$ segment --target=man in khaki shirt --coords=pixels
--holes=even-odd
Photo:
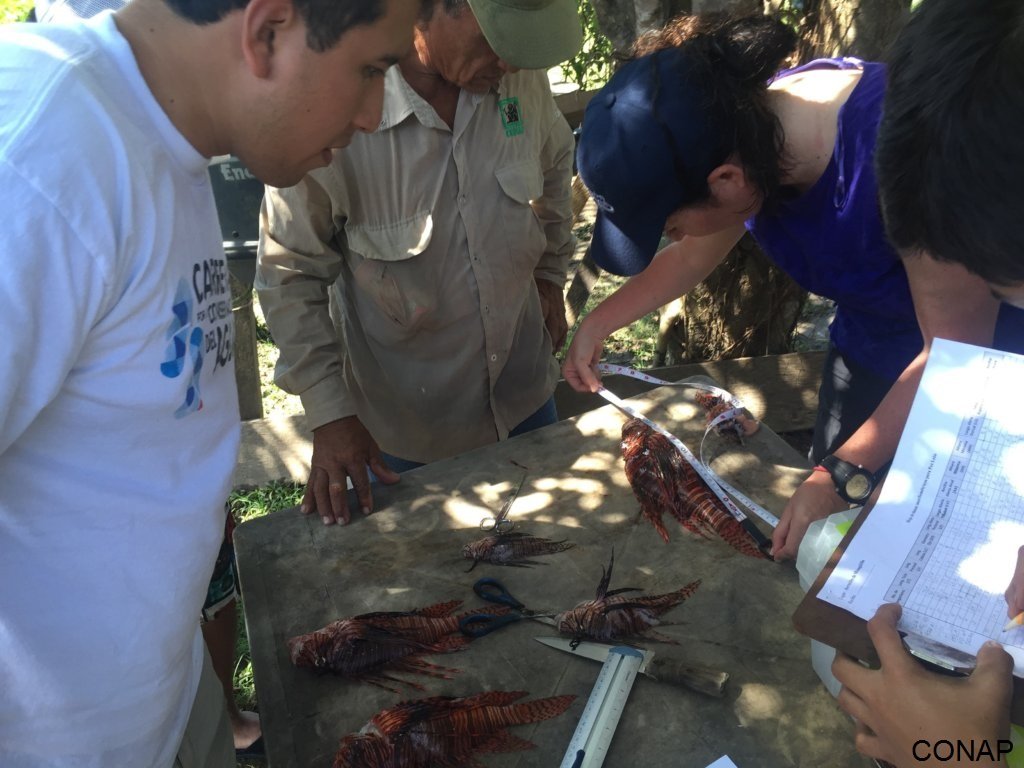
[[[566,337],[563,290],[572,249],[570,178],[574,145],[570,129],[552,100],[545,70],[579,50],[582,33],[573,0],[437,0],[430,16],[418,23],[412,52],[386,73],[383,118],[376,133],[356,135],[346,152],[336,152],[330,165],[288,189],[268,188],[262,212],[257,288],[271,333],[281,350],[275,379],[283,389],[300,395],[314,436],[311,474],[301,509],[320,514],[325,524],[349,521],[345,482],[351,478],[364,514],[372,510],[369,468],[382,482],[397,482],[399,471],[469,450],[554,421],[553,391],[559,370],[553,355]]]

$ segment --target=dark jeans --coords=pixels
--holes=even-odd
[[[557,422],[558,418],[553,395],[534,413],[510,431],[508,437],[514,437]],[[400,473],[422,466],[424,464],[393,456],[382,452],[382,457],[393,471]]]
[[[815,464],[842,445],[871,415],[894,383],[847,359],[832,346],[824,365],[818,400],[818,408],[809,458]]]

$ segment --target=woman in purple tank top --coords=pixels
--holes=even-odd
[[[893,455],[927,356],[927,341],[936,336],[992,346],[1000,306],[983,281],[957,265],[918,260],[904,264],[887,241],[879,213],[873,155],[885,86],[885,66],[851,59],[820,60],[793,70],[777,71],[796,46],[795,34],[781,22],[759,15],[736,18],[713,14],[681,17],[636,42],[635,55],[592,100],[585,113],[578,155],[578,169],[599,208],[591,249],[593,259],[602,269],[635,276],[585,317],[575,336],[563,368],[565,379],[579,391],[594,391],[600,382],[594,369],[607,335],[689,291],[721,263],[745,232],[750,231],[769,257],[808,290],[837,301],[811,454],[816,467],[788,504],[772,540],[777,559],[794,557],[809,522],[863,500],[848,493],[843,479],[855,473],[867,478],[868,493]],[[663,232],[674,242],[656,253]]]

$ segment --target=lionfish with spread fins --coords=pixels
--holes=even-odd
[[[670,536],[661,518],[667,510],[688,530],[704,538],[711,538],[716,535],[742,554],[759,558],[768,558],[750,535],[730,513],[667,437],[652,429],[639,419],[630,419],[622,428],[622,448],[626,476],[640,505],[640,515],[649,522],[667,543]]]
[[[494,607],[452,615],[463,601],[454,600],[407,612],[375,612],[338,620],[318,630],[289,639],[287,643],[292,664],[364,681],[395,693],[399,690],[388,685],[388,681],[423,691],[422,685],[392,676],[389,672],[406,672],[447,679],[457,670],[429,663],[420,657],[425,654],[448,653],[461,650],[473,639],[460,633],[459,622],[462,618],[480,613],[498,615],[507,612],[508,608]]]
[[[738,443],[742,442],[742,438],[751,436],[759,430],[760,424],[745,408],[738,408],[720,396],[703,392],[695,395],[696,402],[704,409],[706,416],[706,421],[709,425],[716,417],[733,409],[738,411],[730,417],[725,418],[715,426],[716,434],[729,438]]]
[[[672,643],[676,641],[653,630],[660,622],[660,616],[692,595],[701,584],[701,580],[696,580],[674,592],[658,595],[624,597],[621,593],[639,591],[632,587],[609,590],[614,561],[614,552],[607,569],[602,568],[602,577],[599,583],[594,600],[581,603],[570,610],[557,615],[554,620],[560,633],[572,636],[575,642],[584,639],[602,641],[616,641],[640,635],[648,639]]]
[[[524,532],[513,532],[491,535],[465,545],[462,551],[463,557],[474,562],[466,572],[472,571],[480,561],[498,565],[521,567],[544,564],[528,558],[562,552],[575,546],[565,540],[555,541],[530,535]]]
[[[563,713],[577,697],[565,695],[519,702],[528,693],[521,691],[489,691],[468,697],[435,697],[403,702],[394,707],[380,711],[356,734],[348,735],[342,740],[332,768],[454,768],[458,766],[482,766],[473,757],[480,753],[511,752],[535,748],[535,744],[510,733],[508,727],[551,719]]]

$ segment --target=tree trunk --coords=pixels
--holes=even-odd
[[[766,257],[751,236],[746,235],[713,273],[685,296],[662,310],[661,331],[655,364],[660,365],[785,353],[790,351],[793,331],[802,309],[807,293]]]
[[[867,60],[881,60],[909,15],[911,0],[805,0],[799,51],[800,61],[807,61],[819,57],[852,56]]]
[[[676,15],[687,13],[696,13],[715,10],[729,10],[739,12],[755,12],[762,9],[762,0],[590,0],[602,32],[612,43],[617,58],[624,59],[628,56],[633,43],[637,37],[647,31],[659,28]]]

